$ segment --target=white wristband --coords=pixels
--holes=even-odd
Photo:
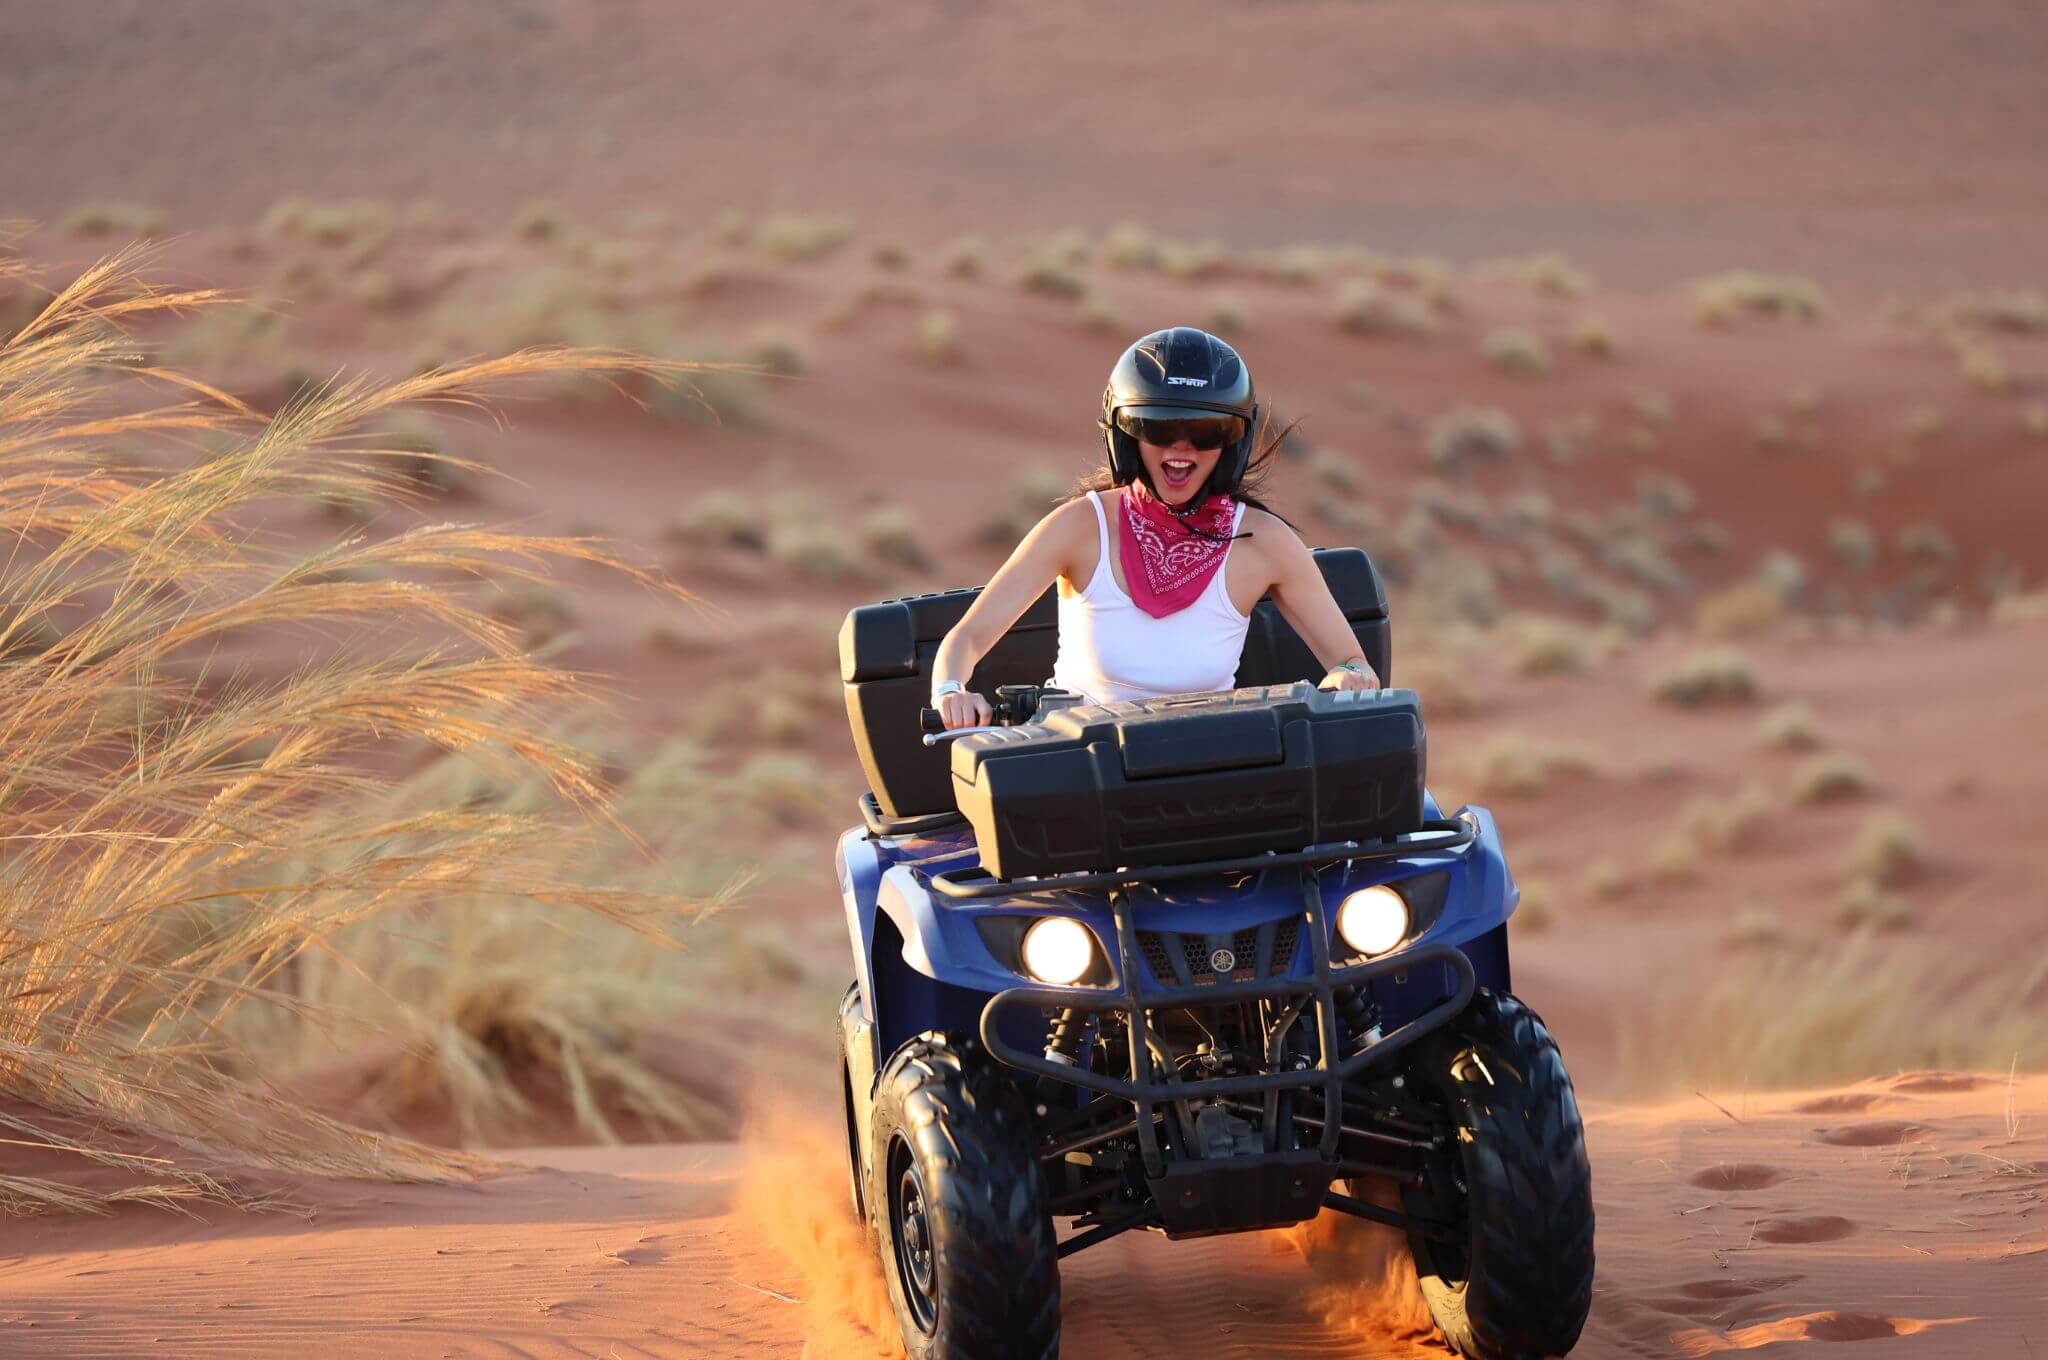
[[[932,706],[937,707],[940,699],[946,695],[965,692],[965,686],[957,680],[946,680],[938,682],[934,687],[931,694]]]

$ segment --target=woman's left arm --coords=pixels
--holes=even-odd
[[[1337,604],[1308,547],[1292,529],[1276,517],[1267,516],[1260,539],[1271,576],[1270,594],[1282,617],[1297,631],[1327,671],[1318,688],[1348,690],[1372,690],[1380,687],[1380,680],[1361,652],[1356,636]]]

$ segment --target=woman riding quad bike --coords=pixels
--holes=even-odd
[[[1258,408],[1242,358],[1216,337],[1184,327],[1144,337],[1118,360],[1102,404],[1108,464],[1087,492],[1048,513],[986,586],[856,608],[839,636],[849,716],[871,790],[837,855],[856,973],[838,1020],[852,1203],[874,1234],[904,1345],[915,1360],[1057,1355],[1060,1258],[1130,1230],[1190,1237],[1285,1226],[1330,1209],[1397,1226],[1407,1235],[1425,1300],[1454,1351],[1479,1360],[1533,1360],[1570,1351],[1587,1317],[1593,1272],[1593,1211],[1582,1124],[1558,1051],[1539,1018],[1511,994],[1506,923],[1519,900],[1490,814],[1468,806],[1447,817],[1424,788],[1425,739],[1416,695],[1379,686],[1392,669],[1385,594],[1367,556],[1356,548],[1310,551],[1253,487],[1278,440],[1252,456]]]

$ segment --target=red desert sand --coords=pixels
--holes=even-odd
[[[839,1152],[823,1128],[779,1112],[748,1143],[527,1150],[512,1155],[533,1168],[464,1188],[292,1186],[289,1207],[257,1215],[207,1210],[190,1219],[142,1209],[38,1223],[0,1266],[0,1353],[45,1356],[363,1356],[880,1357],[898,1354],[868,1239],[846,1209]],[[1700,1356],[1800,1342],[1885,1342],[1884,1357],[2024,1357],[2048,1327],[2048,1080],[1920,1072],[1835,1090],[1633,1108],[1588,1105],[1603,1271],[1580,1357]],[[1129,1236],[1066,1263],[1064,1354],[1080,1357],[1426,1357],[1446,1354],[1429,1341],[1405,1255],[1384,1229],[1328,1216],[1292,1231],[1183,1243]]]

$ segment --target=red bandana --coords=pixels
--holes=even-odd
[[[1225,558],[1234,524],[1235,506],[1229,495],[1211,495],[1192,514],[1176,514],[1136,483],[1125,487],[1122,495],[1124,532],[1119,536],[1118,551],[1130,597],[1136,606],[1151,617],[1165,617],[1194,603]]]

